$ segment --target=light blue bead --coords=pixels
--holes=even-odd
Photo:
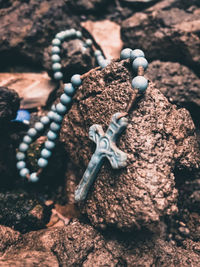
[[[104,68],[110,64],[110,61],[108,60],[103,60],[99,62],[100,67],[103,68]]]
[[[70,30],[66,30],[65,33],[65,38],[71,37],[71,33]]]
[[[44,116],[40,118],[41,123],[45,124],[43,125],[48,125],[50,122],[50,118],[49,120],[48,116]]]
[[[20,161],[25,159],[25,154],[21,152],[17,152],[16,157],[17,160]]]
[[[53,120],[58,123],[61,123],[63,119],[63,116],[56,113],[54,113],[54,119]]]
[[[51,50],[52,52],[52,54],[59,54],[60,52],[60,48],[57,46],[53,46]]]
[[[40,177],[38,177],[36,172],[32,173],[31,172],[29,180],[32,182],[38,182],[39,178]]]
[[[132,61],[133,60],[136,59],[138,57],[145,57],[145,55],[143,51],[139,49],[133,49],[135,50],[131,51],[130,57]]]
[[[33,143],[32,142],[33,140],[30,136],[26,135],[25,135],[23,139],[23,142],[27,144]]]
[[[50,120],[53,120],[54,118],[54,116],[55,112],[53,111],[49,111],[47,115]]]
[[[130,56],[132,49],[128,48],[126,48],[122,50],[120,56],[121,59],[126,59],[130,58]]]
[[[19,151],[22,152],[26,152],[28,149],[28,145],[25,143],[21,143],[19,146]]]
[[[71,77],[71,82],[73,86],[78,87],[82,84],[81,76],[78,74],[76,74]]]
[[[36,129],[32,128],[31,128],[27,131],[27,135],[29,135],[31,137],[35,137],[37,133]]]
[[[132,88],[134,89],[138,89],[140,93],[142,93],[147,89],[148,85],[148,80],[143,76],[136,76],[132,81]]]
[[[71,103],[72,99],[71,97],[66,94],[62,94],[60,98],[61,103],[65,105],[67,105]]]
[[[60,63],[54,63],[52,66],[53,71],[60,71],[62,67]]]
[[[54,75],[54,79],[59,80],[60,80],[64,77],[63,76],[62,72],[58,71],[59,72],[55,72]]]
[[[28,173],[29,175],[29,170],[26,168],[22,168],[24,169],[21,169],[19,173],[21,177],[26,177],[27,175]]]
[[[59,55],[55,54],[53,54],[51,58],[52,62],[55,63],[60,62],[61,59]]]
[[[64,85],[64,91],[67,95],[72,96],[73,96],[76,90],[75,87],[73,87],[72,83],[68,83]]]
[[[56,140],[58,136],[56,133],[50,130],[49,132],[48,130],[47,137],[48,139],[52,141]]]
[[[138,71],[139,66],[140,67],[143,67],[144,70],[146,70],[148,66],[148,61],[143,57],[138,57],[133,61],[132,66],[134,71]]]
[[[76,34],[76,30],[72,28],[72,29],[69,30],[71,35],[71,36],[75,36]]]
[[[56,105],[54,104],[52,104],[51,109],[52,111],[56,111]]]
[[[26,163],[24,161],[21,161],[17,162],[16,166],[18,170],[20,170],[26,167]]]
[[[52,40],[52,44],[53,46],[57,46],[61,45],[61,41],[57,38],[56,38]]]
[[[42,158],[39,158],[37,163],[40,168],[45,168],[48,164],[48,160],[44,158],[40,157]]]
[[[46,149],[50,150],[54,149],[55,145],[56,144],[52,141],[48,140],[44,142],[46,143],[44,145]]]
[[[61,41],[63,41],[65,38],[65,33],[66,32],[62,31],[58,33],[57,33],[55,37]]]
[[[97,61],[99,62],[105,60],[104,56],[103,55],[99,55],[98,57],[97,55]]]
[[[100,50],[96,50],[94,53],[94,56],[97,57],[103,54],[102,53]]]
[[[34,126],[37,131],[41,131],[45,128],[44,127],[43,123],[39,122],[36,122]]]
[[[92,46],[92,42],[93,43],[91,39],[87,39],[85,42],[86,46],[90,46],[88,47]]]
[[[51,151],[47,150],[49,149],[44,148],[43,150],[42,148],[41,155],[43,158],[47,159],[52,155]]]
[[[80,31],[76,31],[76,37],[78,38],[82,38],[82,33]]]
[[[61,125],[54,122],[53,121],[50,125],[50,129],[54,132],[55,132],[59,131],[61,126],[59,126]]]
[[[68,108],[61,103],[59,103],[56,105],[56,109],[57,113],[62,115],[66,113],[67,109]]]

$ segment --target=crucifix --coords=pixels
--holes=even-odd
[[[128,119],[124,117],[128,114],[126,113],[116,113],[112,116],[110,124],[105,134],[101,125],[95,124],[90,127],[89,132],[89,138],[96,143],[96,150],[92,156],[87,168],[83,175],[83,176],[75,192],[75,202],[82,201],[87,197],[87,195],[90,187],[93,183],[103,163],[103,159],[106,158],[108,159],[113,169],[118,169],[124,167],[126,167],[127,163],[127,154],[122,151],[116,146],[116,142],[117,138],[128,125]]]

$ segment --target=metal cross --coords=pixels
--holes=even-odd
[[[75,192],[75,201],[81,201],[85,199],[90,187],[94,181],[102,165],[103,161],[105,157],[110,161],[112,168],[116,169],[124,167],[127,165],[127,154],[120,150],[116,145],[116,139],[126,127],[128,125],[128,121],[125,117],[128,113],[116,113],[111,117],[111,122],[105,134],[101,125],[95,124],[90,127],[89,132],[89,138],[96,143],[96,149],[80,182]]]

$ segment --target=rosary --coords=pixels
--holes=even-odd
[[[43,169],[48,165],[48,159],[51,157],[59,131],[60,130],[63,118],[69,109],[73,99],[73,96],[78,88],[82,83],[82,79],[84,79],[84,75],[75,74],[71,78],[71,83],[64,84],[64,93],[60,96],[59,103],[55,105],[52,105],[51,109],[46,116],[42,116],[39,122],[35,123],[34,127],[29,129],[20,144],[16,155],[17,161],[16,165],[19,172],[20,176],[27,179],[31,182],[37,182]],[[126,166],[127,154],[120,150],[116,145],[117,138],[128,125],[128,121],[126,117],[127,113],[118,113],[113,114],[109,127],[105,133],[100,125],[95,124],[90,127],[89,132],[89,138],[96,143],[96,149],[80,182],[75,192],[75,202],[83,201],[87,196],[90,187],[93,183],[102,165],[104,158],[107,158],[114,169],[118,169]],[[91,39],[84,39],[81,32],[74,29],[58,32],[52,42],[52,67],[54,74],[54,79],[60,82],[63,78],[62,67],[60,63],[61,61],[60,54],[61,44],[65,39],[74,38],[83,39],[85,49],[86,48],[92,47],[94,51],[94,55],[100,68],[104,68],[109,64],[109,60],[105,59],[101,51],[94,48]],[[148,64],[143,51],[139,49],[134,49],[126,48],[121,51],[120,58],[123,59],[130,59],[133,70],[137,75],[131,82],[132,87],[136,94],[143,94],[148,86],[148,80],[143,76]],[[48,126],[47,139],[44,144],[44,148],[40,151],[40,157],[37,162],[39,168],[37,172],[30,173],[29,169],[26,166],[26,153],[30,145],[37,137],[41,132],[45,130]]]

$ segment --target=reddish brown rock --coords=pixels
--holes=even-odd
[[[189,69],[185,66],[178,63],[168,62],[154,61],[148,65],[150,66],[147,71],[147,75],[155,84],[156,88],[159,88],[162,93],[168,98],[170,102],[175,104],[179,106],[179,107],[183,107],[187,108],[190,112],[194,120],[198,123],[199,118],[200,114],[200,81],[198,77]]]
[[[121,150],[128,153],[128,167],[121,170],[113,170],[107,162],[103,166],[84,204],[84,210],[93,225],[101,227],[112,226],[125,230],[146,226],[150,228],[166,214],[170,215],[177,211],[176,202],[177,193],[174,180],[174,169],[185,169],[192,170],[199,167],[199,154],[194,125],[188,112],[184,109],[178,109],[174,106],[150,83],[147,92],[139,101],[132,111],[128,113],[129,124],[126,131],[120,138],[118,145]],[[70,155],[70,159],[76,172],[78,183],[89,161],[95,146],[88,138],[88,128],[95,123],[101,124],[105,130],[108,126],[111,116],[116,112],[126,111],[132,91],[131,84],[130,64],[127,60],[120,62],[114,62],[102,71],[93,71],[84,80],[75,97],[75,102],[67,116],[65,116],[61,134],[61,139]]]
[[[135,48],[140,48],[144,50],[146,55],[149,60],[156,60],[158,59],[166,61],[173,61],[182,63],[194,69],[198,73],[200,59],[198,51],[200,50],[200,40],[199,38],[200,22],[199,16],[200,12],[200,8],[195,8],[186,10],[176,7],[176,1],[162,1],[144,12],[140,12],[133,15],[122,23],[121,34],[125,46]]]

